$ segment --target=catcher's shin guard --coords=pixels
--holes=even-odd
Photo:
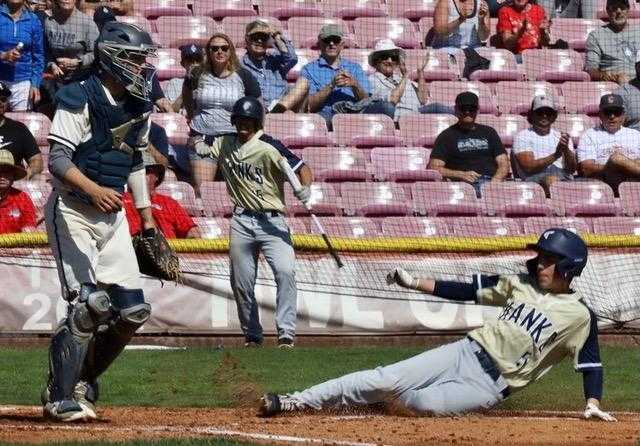
[[[108,290],[116,315],[114,320],[107,330],[97,333],[93,341],[91,350],[87,358],[86,375],[89,380],[94,380],[103,373],[120,354],[130,341],[137,329],[147,321],[151,312],[151,306],[144,301],[144,295],[142,289],[129,289],[118,286],[112,286]]]

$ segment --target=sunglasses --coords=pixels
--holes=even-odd
[[[258,33],[251,34],[249,37],[251,41],[258,42],[263,41],[261,42],[267,41],[270,37],[271,36],[267,33],[258,32]]]
[[[478,107],[474,106],[460,106],[459,109],[462,113],[474,113],[478,111]]]
[[[210,45],[208,49],[209,49],[209,51],[214,53],[220,51],[225,53],[229,51],[230,47],[229,45]]]
[[[395,54],[390,54],[388,55],[381,55],[378,59],[379,62],[385,61],[389,59],[393,60],[391,61],[397,63],[399,62],[399,56]]]
[[[534,111],[534,115],[535,114],[539,116],[553,116],[557,114],[557,113],[555,110],[543,108],[544,109],[539,109]]]
[[[602,110],[601,113],[606,116],[610,116],[612,115],[616,117],[617,117],[621,116],[624,112],[624,110],[620,109],[604,109],[606,110]]]
[[[325,45],[333,44],[335,45],[339,45],[341,42],[342,40],[343,39],[337,36],[330,36],[332,37],[328,37],[321,40]]]

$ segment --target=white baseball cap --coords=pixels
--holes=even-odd
[[[549,108],[557,112],[553,99],[545,95],[536,95],[533,100],[531,107],[531,111],[535,111],[539,109],[545,108]]]

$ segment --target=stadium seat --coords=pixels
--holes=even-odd
[[[401,185],[388,182],[371,183],[357,182],[345,182],[340,185],[343,209],[346,216],[351,216],[356,215],[370,217],[393,215],[400,216],[406,215],[411,213],[410,200],[405,196],[405,192]]]
[[[438,237],[451,235],[451,232],[446,222],[445,218],[402,217],[401,217],[388,217],[383,219],[382,224],[382,235],[389,237]]]
[[[145,17],[137,15],[131,16],[118,16],[117,21],[130,24],[135,25],[143,29],[149,33],[153,35],[156,31],[154,23],[146,19]]]
[[[454,235],[465,237],[478,237],[512,236],[521,235],[522,231],[519,223],[517,219],[505,218],[477,217],[460,217],[453,220],[451,226]]]
[[[583,115],[578,115],[560,114],[553,126],[558,130],[567,133],[571,136],[576,147],[581,136],[585,131],[593,127],[593,121],[589,116]]]
[[[420,36],[416,32],[412,23],[408,19],[379,17],[356,18],[353,26],[355,35],[359,48],[374,48],[376,41],[380,39],[390,39],[398,46],[402,48],[421,48]]]
[[[390,116],[374,114],[335,114],[332,119],[333,133],[336,144],[343,146],[370,147],[377,146],[400,146],[404,145],[403,139],[395,134],[395,124]]]
[[[286,147],[299,148],[309,146],[332,146],[334,143],[327,129],[325,120],[319,114],[304,114],[285,113],[281,114],[267,114],[265,118],[265,123],[264,127],[266,133],[281,141]]]
[[[48,146],[49,144],[47,139],[51,126],[51,122],[47,116],[43,114],[35,112],[11,112],[4,114],[9,118],[20,122],[26,125],[34,137],[38,146]]]
[[[418,147],[374,147],[370,154],[375,179],[379,181],[409,182],[422,181],[439,181],[443,179],[438,171],[427,169],[430,154],[430,150]]]
[[[553,82],[576,81],[589,81],[590,77],[583,69],[583,61],[580,54],[572,50],[561,50],[534,49],[530,50],[524,50],[522,54],[523,60],[523,65],[529,81],[548,81]]]
[[[640,218],[628,217],[601,217],[593,219],[593,233],[598,234],[633,235],[640,236]]]
[[[425,58],[429,52],[429,61],[423,73],[425,80],[430,81],[458,81],[461,77],[462,69],[464,58],[462,51],[458,51],[454,56],[442,51],[422,50],[406,50],[406,65],[409,75],[412,80],[417,81],[417,68],[423,65]],[[432,91],[433,86],[429,85],[429,91]]]
[[[366,163],[364,156],[361,151],[353,147],[338,148],[320,147],[308,147],[303,150],[303,160],[309,165],[313,172],[315,180],[328,182],[337,181],[363,181],[367,179]]]
[[[222,31],[230,37],[236,48],[245,48],[245,28],[247,24],[255,20],[259,19],[269,23],[272,26],[282,31],[283,27],[278,18],[266,16],[225,16],[220,23]]]
[[[380,231],[376,222],[372,219],[364,217],[318,217],[324,229],[329,237],[366,238],[374,238],[380,236]],[[318,228],[314,224],[310,224],[310,229],[312,234],[319,234]]]
[[[297,80],[303,67],[314,60],[318,58],[318,51],[309,49],[296,49],[296,53],[298,61],[294,67],[290,69],[286,76],[286,77],[289,82],[293,82]]]
[[[174,78],[184,78],[185,74],[185,70],[180,63],[181,58],[179,49],[174,48],[168,48],[164,49],[158,49],[158,58],[150,58],[149,62],[156,67],[158,79],[162,81]]]
[[[169,196],[180,203],[188,213],[190,216],[201,216],[203,207],[200,201],[196,197],[193,187],[188,183],[180,181],[176,182],[165,181],[156,188],[157,193],[165,194]]]
[[[310,232],[306,224],[305,223],[303,218],[299,218],[285,217],[285,220],[290,230],[291,234],[309,234]]]
[[[553,206],[557,215],[562,216],[604,216],[617,214],[617,208],[615,204],[613,191],[607,184],[602,182],[580,181],[573,181],[561,182],[559,181],[552,184],[550,188],[550,193]]]
[[[412,184],[411,189],[413,204],[414,208],[418,214],[430,216],[455,216],[462,215],[473,216],[482,214],[482,206],[480,201],[476,197],[474,188],[469,184],[461,182],[420,182]]]
[[[591,31],[604,25],[600,20],[569,18],[554,18],[552,24],[551,30],[554,35],[560,37],[568,43],[570,48],[579,51],[584,51],[586,47],[586,39]]]
[[[430,96],[429,103],[438,102],[445,104],[453,105],[458,94],[469,90],[479,96],[479,113],[497,114],[497,109],[493,101],[493,94],[490,89],[489,85],[479,82],[467,82],[463,81],[455,82],[450,82],[436,81],[429,84],[429,92]]]
[[[232,214],[234,206],[227,192],[226,183],[221,181],[222,182],[203,182],[200,187],[204,215],[208,217],[221,216],[229,216]]]
[[[311,204],[313,213],[317,215],[333,216],[334,215],[341,215],[341,201],[336,189],[332,184],[316,182],[311,185],[311,196],[309,203]],[[302,215],[309,215],[310,211],[296,198],[290,185],[286,182],[285,187],[285,199],[287,214],[295,216]]]
[[[31,199],[35,207],[38,212],[43,212],[46,203],[52,190],[52,186],[48,183],[43,181],[32,181],[22,180],[14,182],[13,187],[27,193]]]
[[[588,234],[592,232],[589,222],[585,218],[567,217],[531,217],[524,220],[523,224],[524,234],[538,236],[548,229],[554,227],[564,228],[576,233],[583,234]]]
[[[618,190],[620,198],[620,203],[622,207],[624,214],[630,216],[640,216],[640,182],[624,182],[619,185]]]
[[[409,145],[427,147],[432,147],[437,137],[441,132],[457,122],[456,116],[447,114],[412,114],[401,116],[399,120],[399,134],[405,141]]]
[[[147,20],[154,20],[163,16],[191,16],[192,14],[188,8],[186,2],[182,0],[136,0],[133,2],[135,14],[144,16]]]
[[[176,175],[172,169],[171,168],[167,168],[166,170],[165,168],[165,175],[164,180],[167,181],[174,182],[179,181]]]
[[[477,70],[470,74],[469,80],[474,81],[487,81],[491,82],[504,81],[519,81],[524,80],[525,74],[518,67],[514,54],[508,50],[504,49],[488,48],[479,47],[476,50],[480,56],[484,57],[490,61],[490,65],[488,69],[484,70]]]
[[[517,115],[508,115],[504,114],[498,117],[494,115],[480,114],[477,118],[477,122],[491,127],[495,129],[504,145],[511,147],[513,144],[513,139],[516,133],[528,127],[529,125],[524,117]]]
[[[503,217],[546,216],[552,215],[552,208],[546,201],[545,193],[541,186],[536,183],[524,182],[504,182],[496,183],[488,182],[482,185],[482,194],[483,200],[487,214]]]
[[[337,24],[341,26],[345,34],[343,38],[343,48],[356,48],[356,43],[355,38],[350,34],[348,25],[340,19],[323,17],[292,17],[287,22],[287,32],[290,38],[296,44],[296,52],[298,52],[297,48],[308,48],[318,50],[317,37],[322,26],[329,24]],[[318,55],[317,51],[312,53],[315,59]]]
[[[192,218],[200,230],[201,238],[206,239],[220,239],[229,237],[230,220],[223,218],[201,217]]]
[[[495,97],[495,102],[500,112],[504,114],[510,113],[513,114],[526,114],[530,109],[534,96],[543,95],[553,98],[559,112],[563,112],[563,103],[558,91],[555,86],[547,82],[532,82],[510,81],[499,82],[494,86],[496,94]]]
[[[207,16],[219,20],[225,17],[250,16],[254,16],[257,14],[253,6],[252,0],[197,0],[193,2],[193,11],[195,16]]]
[[[177,113],[153,113],[150,119],[161,127],[163,127],[167,135],[170,144],[175,145],[186,145],[190,129],[184,116]]]
[[[213,20],[209,17],[190,17],[182,16],[180,17],[161,17],[156,20],[156,25],[160,41],[163,46],[173,48],[177,48],[183,45],[195,43],[204,47],[207,43],[213,33],[218,30]]]
[[[319,4],[312,0],[262,0],[260,6],[260,12],[261,14],[275,17],[281,20],[286,20],[292,17],[317,17],[322,16],[323,12]]]
[[[359,64],[367,76],[375,72],[375,69],[368,64],[368,60],[371,50],[369,49],[347,48],[349,49],[344,49],[341,53],[341,57],[343,57]],[[316,51],[316,55],[318,54]],[[357,47],[357,41],[356,44]]]
[[[572,113],[578,113],[590,115],[598,115],[599,111],[599,104],[601,96],[615,92],[619,87],[616,83],[610,82],[565,82],[560,86],[564,99],[567,112]]]
[[[320,4],[326,17],[337,17],[343,19],[350,20],[359,17],[382,17],[387,16],[384,6],[377,0],[355,0],[346,2],[343,0],[323,0]]]
[[[434,0],[387,0],[386,3],[391,17],[403,17],[412,20],[418,20],[424,17],[433,17],[436,1]]]

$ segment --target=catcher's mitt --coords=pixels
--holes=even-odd
[[[138,262],[139,268],[141,273],[159,278],[159,279],[180,282],[181,278],[179,260],[175,253],[165,238],[160,231],[152,228],[136,234],[132,237],[132,241]]]

